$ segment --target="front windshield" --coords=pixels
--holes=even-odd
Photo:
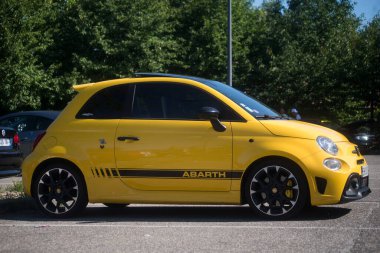
[[[260,102],[254,99],[238,90],[227,85],[219,82],[210,80],[208,84],[221,93],[229,98],[249,113],[253,116],[257,118],[281,118],[281,116],[273,110]]]

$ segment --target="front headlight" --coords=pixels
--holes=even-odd
[[[326,137],[320,136],[316,138],[316,140],[319,146],[325,151],[330,154],[335,156],[338,152],[338,148],[336,144],[330,139]]]

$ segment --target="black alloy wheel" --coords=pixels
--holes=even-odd
[[[66,164],[53,164],[46,167],[40,171],[33,182],[34,190],[34,194],[38,207],[46,214],[50,216],[59,218],[70,217],[85,209],[88,203],[87,194],[82,176],[70,166]]]
[[[265,161],[255,166],[253,170],[250,173],[246,182],[245,189],[246,198],[252,210],[260,216],[272,219],[281,219],[290,218],[299,213],[306,203],[308,191],[307,185],[307,181],[305,177],[298,166],[288,161],[277,159],[279,160]]]

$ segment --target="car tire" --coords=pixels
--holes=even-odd
[[[102,204],[110,208],[119,209],[127,207],[129,204],[125,204],[111,203],[104,203]]]
[[[256,164],[250,172],[245,183],[245,197],[254,213],[267,219],[286,219],[294,217],[303,209],[307,202],[308,196],[308,187],[306,178],[300,168],[294,163],[286,160],[278,159],[274,159],[272,160],[267,160]]]
[[[40,210],[44,213],[52,217],[59,218],[67,218],[76,215],[85,209],[88,203],[87,191],[84,180],[81,174],[70,165],[63,163],[55,163],[47,166],[40,170],[36,176],[33,183],[33,189],[34,197]]]

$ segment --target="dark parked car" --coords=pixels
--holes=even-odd
[[[358,145],[360,150],[365,153],[375,150],[380,150],[380,123],[374,120],[368,119],[370,120],[362,120],[350,123],[344,126],[338,130],[343,134],[352,142]]]
[[[19,147],[19,137],[14,129],[9,128],[0,126],[0,177],[14,176],[15,175],[20,174],[21,170],[21,164],[23,160],[22,154]]]
[[[23,158],[30,154],[33,148],[33,144],[36,138],[47,129],[50,124],[55,120],[59,113],[59,111],[26,111],[24,112],[18,112],[5,115],[0,117],[0,126],[8,127],[12,128],[16,130],[19,136],[20,140],[20,149],[23,154]]]

